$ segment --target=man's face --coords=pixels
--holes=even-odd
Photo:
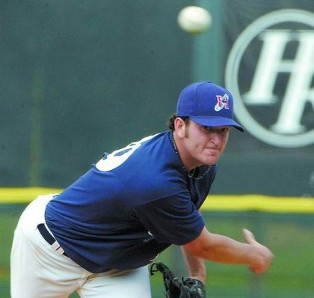
[[[212,165],[216,164],[224,150],[228,141],[230,129],[228,126],[212,127],[205,127],[198,124],[190,120],[189,124],[181,123],[183,125],[179,127],[178,133],[180,145],[178,146],[181,158],[183,162],[188,169],[191,169],[197,166],[204,165]],[[183,121],[182,119],[179,120]]]

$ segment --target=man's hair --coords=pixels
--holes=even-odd
[[[188,125],[190,121],[190,118],[187,116],[178,116],[175,114],[173,114],[170,118],[168,124],[168,128],[173,131],[175,130],[174,123],[174,122],[176,118],[180,118],[184,121],[186,125]]]

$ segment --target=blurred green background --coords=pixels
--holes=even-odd
[[[275,255],[274,264],[266,275],[252,275],[247,268],[242,266],[230,266],[207,262],[207,280],[206,285],[208,297],[269,298],[312,298],[314,291],[314,267],[312,263],[314,256],[314,240],[313,236],[314,224],[314,214],[292,214],[252,212],[203,212],[206,223],[210,230],[227,235],[239,240],[243,240],[241,231],[244,226],[250,229],[255,233],[257,239],[270,247]],[[0,241],[1,245],[0,262],[0,298],[9,298],[9,254],[13,232],[19,215],[25,206],[24,204],[1,204],[0,209]],[[164,261],[176,274],[186,276],[186,271],[181,257],[181,253],[178,247],[171,247],[160,255],[159,261]],[[157,273],[150,279],[154,298],[163,298],[163,286],[161,274]],[[79,297],[74,293],[71,297]]]
[[[203,34],[196,36],[185,33],[177,25],[177,15],[182,8],[194,2],[188,1],[149,0],[145,1],[59,0],[0,1],[0,133],[0,186],[39,186],[64,188],[89,168],[91,163],[99,159],[104,151],[108,152],[126,145],[130,142],[166,129],[168,119],[175,110],[178,95],[186,85],[196,80],[209,80],[225,86],[226,60],[233,44],[238,36],[248,25],[262,15],[278,9],[302,8],[307,11],[314,11],[314,2],[310,0],[261,1],[241,0],[205,0],[198,3],[208,9],[212,16],[212,26]],[[269,145],[259,140],[249,133],[233,131],[226,151],[220,162],[220,171],[213,192],[226,194],[260,193],[270,195],[303,196],[313,194],[314,160],[313,153],[314,145],[297,148],[282,148]],[[272,123],[279,110],[277,105],[268,110],[258,109],[258,120]],[[313,110],[309,102],[303,119],[308,129],[314,129]],[[238,80],[248,82],[252,76],[251,71],[241,71]],[[250,65],[255,62],[259,49],[244,61]],[[281,83],[274,91],[285,90],[286,86]]]

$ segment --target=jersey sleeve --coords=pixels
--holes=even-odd
[[[199,236],[205,224],[202,218],[189,197],[183,196],[178,196],[168,197],[152,201],[144,205],[139,206],[134,209],[133,215],[138,218],[156,241],[162,243],[166,243],[178,245],[183,245],[190,242]]]

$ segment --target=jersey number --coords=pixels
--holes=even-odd
[[[109,171],[114,169],[123,164],[135,151],[137,149],[142,145],[142,143],[150,139],[155,136],[149,136],[144,138],[139,141],[131,143],[125,147],[114,151],[112,153],[105,156],[100,160],[96,163],[96,168],[101,171]]]

